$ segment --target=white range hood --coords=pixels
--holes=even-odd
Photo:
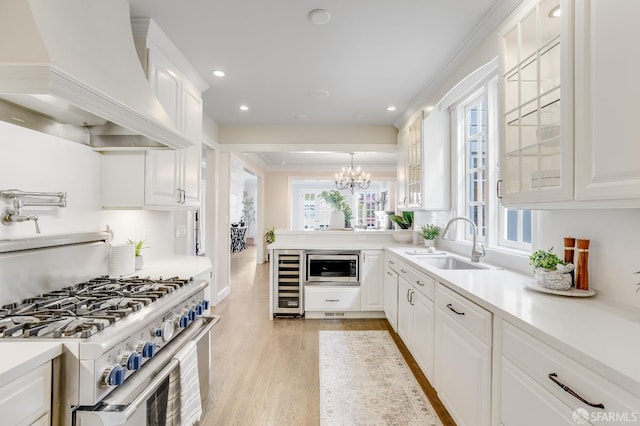
[[[155,96],[138,58],[133,40],[128,2],[124,0],[0,0],[0,98],[50,117],[58,123],[87,127],[87,137],[92,126],[125,128],[127,133],[151,139],[162,145],[174,148],[188,147],[193,144],[179,133]],[[2,119],[30,127],[22,118],[9,113],[2,115]]]

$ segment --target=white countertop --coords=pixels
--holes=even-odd
[[[589,298],[567,297],[541,293],[526,288],[523,283],[534,281],[533,275],[525,275],[495,268],[486,270],[445,270],[434,267],[407,253],[416,246],[388,247],[387,250],[400,256],[412,266],[432,276],[438,281],[500,317],[534,335],[542,341],[574,358],[586,366],[636,395],[640,395],[640,312],[632,308],[613,304],[599,299],[597,295]]]
[[[0,386],[4,385],[61,354],[64,342],[60,339],[53,342],[34,341],[30,342],[23,339],[0,339]],[[167,278],[176,276],[182,278],[188,278],[207,273],[211,270],[211,263],[209,257],[183,256],[174,256],[146,262],[143,268],[135,272],[135,275],[157,278],[162,277]]]
[[[212,267],[209,256],[190,256],[184,255],[182,256],[175,256],[144,262],[143,268],[135,272],[135,275],[145,276],[149,276],[153,278],[162,277],[167,278],[176,276],[180,278],[187,278],[196,276],[210,271]]]
[[[29,372],[41,365],[61,355],[63,345],[60,341],[52,342],[40,342],[16,341],[12,339],[9,341],[2,339],[0,342],[0,379],[0,387],[5,385]]]

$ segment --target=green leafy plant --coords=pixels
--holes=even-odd
[[[146,240],[141,240],[135,241],[130,239],[126,241],[129,244],[133,244],[135,247],[135,255],[136,257],[140,256],[140,252],[144,249],[150,247],[146,244]]]
[[[266,245],[273,244],[271,243],[275,242],[275,231],[273,226],[271,229],[266,231],[263,237],[264,241]]]
[[[340,210],[344,213],[345,219],[345,224],[350,223],[353,216],[352,210],[345,198],[339,191],[334,189],[335,190],[324,191],[319,194],[318,197],[325,201],[333,210]]]
[[[397,225],[401,229],[411,229],[413,225],[413,221],[414,215],[413,211],[405,211],[400,215],[392,215],[388,218]]]
[[[530,264],[534,269],[536,268],[551,269],[549,270],[557,269],[557,265],[565,265],[568,263],[561,259],[554,253],[552,252],[553,248],[552,246],[549,250],[538,250],[530,256]]]
[[[432,240],[436,238],[439,234],[441,228],[436,225],[428,224],[426,224],[422,226],[420,230],[420,234],[424,239],[428,240]]]

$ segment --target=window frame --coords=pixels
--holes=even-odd
[[[485,144],[486,156],[484,168],[485,174],[485,214],[484,219],[485,235],[478,235],[478,241],[482,242],[490,249],[508,252],[521,255],[532,252],[533,244],[535,237],[534,231],[537,220],[537,213],[532,210],[531,215],[531,243],[522,242],[522,221],[518,220],[518,241],[507,240],[507,210],[518,210],[518,217],[522,219],[522,209],[510,209],[500,204],[497,192],[497,183],[499,179],[500,152],[499,139],[499,120],[498,86],[499,76],[496,70],[478,81],[459,97],[457,102],[451,104],[449,108],[450,112],[452,136],[451,140],[454,145],[452,151],[456,156],[453,188],[457,190],[453,209],[458,216],[469,216],[469,162],[467,146],[468,139],[467,112],[469,106],[484,96],[486,108],[485,135]],[[457,240],[468,243],[472,242],[471,226],[465,226],[463,231],[458,231]]]

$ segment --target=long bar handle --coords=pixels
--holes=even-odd
[[[61,199],[67,198],[65,192],[30,192],[14,189],[9,190],[4,190],[0,191],[0,195],[6,198],[17,197],[57,197]]]
[[[453,308],[453,305],[450,303],[446,305],[447,308],[453,312],[458,315],[465,315],[465,313],[464,312],[460,312]]]
[[[568,386],[564,384],[557,379],[558,376],[557,373],[549,373],[547,377],[551,380],[565,391],[579,400],[583,403],[589,406],[596,408],[605,409],[604,405],[601,403],[596,404],[588,401],[582,397]]]

